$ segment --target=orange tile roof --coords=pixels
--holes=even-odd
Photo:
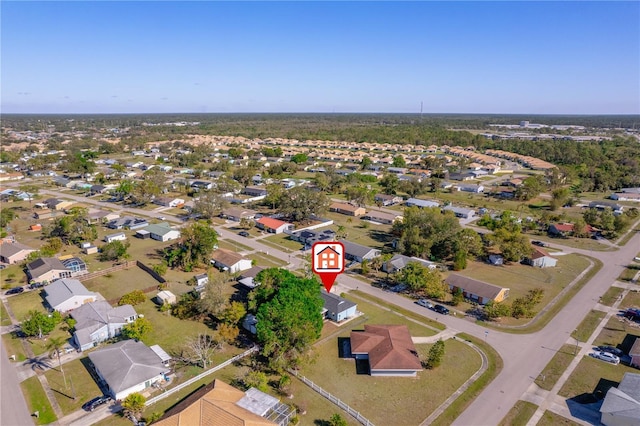
[[[266,227],[272,229],[276,229],[284,225],[286,225],[289,223],[278,219],[264,216],[259,219],[255,222],[261,224]]]

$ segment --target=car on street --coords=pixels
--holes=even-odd
[[[606,352],[614,355],[620,357],[624,355],[623,351],[617,348],[610,346],[599,346],[595,348],[597,351]]]
[[[449,310],[449,309],[442,305],[438,304],[434,306],[433,310],[439,313],[444,315],[448,315],[450,311]]]
[[[531,242],[534,245],[542,247],[548,247],[549,245],[549,244],[542,241],[535,240]]]
[[[426,299],[421,299],[416,302],[417,304],[426,308],[433,309],[434,305],[429,301]]]
[[[248,237],[250,236],[249,232],[245,231],[241,231],[237,234],[244,237]]]
[[[45,286],[44,282],[36,282],[29,284],[28,288],[29,287],[31,289],[35,289],[40,288]]]
[[[623,312],[623,316],[628,319],[633,321],[640,322],[640,309],[636,308],[628,308],[627,310]]]
[[[158,219],[163,221],[167,219],[166,218],[165,216],[159,216]]]
[[[590,354],[590,356],[591,356],[597,359],[614,364],[618,364],[621,362],[620,361],[619,357],[608,352],[601,351],[597,351]]]
[[[94,398],[83,405],[82,408],[86,411],[93,411],[100,406],[107,403],[111,401],[111,397],[103,395],[98,397]]]
[[[23,287],[15,287],[6,291],[5,295],[19,294],[25,291]]]

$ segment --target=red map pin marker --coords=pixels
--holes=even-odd
[[[330,292],[332,286],[335,281],[337,276],[344,271],[344,256],[345,250],[343,244],[339,242],[316,242],[312,247],[311,257],[312,261],[312,271],[319,276],[323,283],[327,292]]]

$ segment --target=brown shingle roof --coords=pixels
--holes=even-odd
[[[212,255],[212,259],[217,263],[230,267],[230,266],[234,265],[244,258],[243,256],[235,252],[229,250],[223,249],[217,249]]]
[[[352,331],[350,336],[352,353],[368,353],[370,368],[372,371],[377,370],[421,370],[422,367],[408,329],[406,325],[365,325],[365,332],[357,331]]]
[[[481,297],[486,300],[494,300],[504,288],[492,284],[477,280],[457,274],[450,274],[445,281],[448,285],[462,289],[464,292],[473,294]]]

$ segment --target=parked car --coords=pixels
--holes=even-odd
[[[100,406],[109,402],[112,398],[109,396],[104,395],[94,398],[83,405],[82,408],[87,411],[92,411],[99,407]]]
[[[245,231],[241,231],[237,234],[244,237],[248,237],[250,236],[249,232]]]
[[[5,295],[19,294],[25,291],[23,287],[15,287],[6,291]]]
[[[37,282],[29,284],[29,288],[31,289],[35,289],[40,288],[45,286],[44,282]]]
[[[449,309],[442,305],[438,304],[434,306],[433,310],[439,313],[444,315],[448,315],[450,313]]]
[[[606,352],[614,355],[620,357],[624,355],[623,351],[617,348],[610,346],[599,346],[595,348],[595,349],[602,352]]]
[[[417,304],[426,308],[433,309],[434,307],[434,306],[431,302],[426,299],[421,299],[416,302]]]
[[[619,357],[610,353],[601,351],[597,351],[590,354],[592,357],[614,364],[618,364],[621,362],[620,361]]]
[[[535,240],[531,242],[533,243],[532,244],[537,246],[544,247],[548,247],[549,244],[542,241],[539,241]]]
[[[163,221],[166,220],[166,217],[162,216],[159,216],[158,219],[159,220]]]
[[[625,311],[624,310],[623,316],[628,319],[631,320],[635,321],[640,322],[640,309],[634,308],[630,308]]]

